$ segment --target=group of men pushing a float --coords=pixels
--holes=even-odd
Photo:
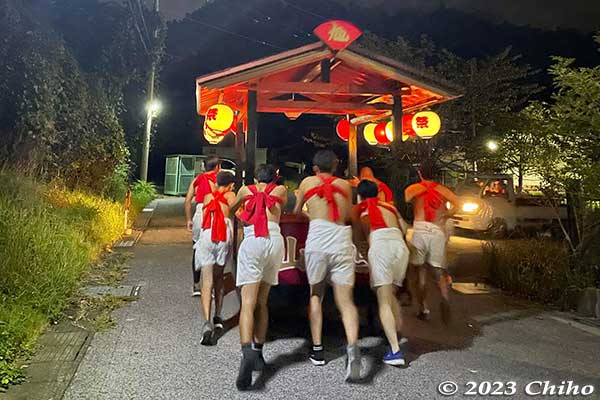
[[[456,196],[448,189],[421,176],[421,182],[408,186],[404,198],[414,206],[414,220],[410,251],[405,242],[406,225],[393,203],[391,191],[386,185],[374,178],[370,169],[362,169],[361,178],[348,181],[334,176],[339,160],[333,151],[323,150],[316,153],[313,159],[314,176],[304,178],[298,189],[294,213],[301,214],[305,205],[310,222],[304,252],[305,267],[310,289],[309,314],[312,348],[308,359],[315,365],[325,365],[322,337],[323,314],[322,303],[328,283],[332,286],[336,305],[340,312],[347,340],[346,381],[359,381],[361,374],[361,354],[358,346],[359,320],[353,297],[355,270],[353,251],[352,225],[359,226],[366,233],[369,243],[368,259],[371,284],[377,295],[381,324],[391,347],[382,361],[392,365],[405,365],[405,358],[400,348],[401,314],[396,292],[404,280],[409,262],[417,267],[417,277],[414,291],[419,305],[419,316],[426,320],[430,315],[425,303],[425,286],[428,271],[434,271],[442,294],[441,309],[444,321],[449,317],[448,286],[444,270],[444,262],[447,237],[444,230],[447,202],[456,204]],[[224,329],[221,314],[223,299],[223,269],[232,250],[233,226],[232,219],[235,215],[242,222],[244,236],[237,254],[236,283],[241,293],[241,307],[239,323],[242,358],[236,385],[241,390],[249,389],[252,382],[252,372],[264,369],[263,347],[268,327],[268,297],[271,286],[278,284],[278,272],[284,256],[284,240],[278,223],[288,198],[286,186],[280,185],[276,169],[271,165],[260,165],[255,172],[255,184],[241,187],[237,193],[233,192],[235,179],[231,173],[220,170],[220,160],[213,158],[205,162],[206,172],[198,176],[191,184],[186,199],[187,226],[192,232],[194,243],[194,271],[195,291],[202,275],[201,292],[202,311],[205,320],[202,330],[202,344],[213,344],[215,330]],[[354,183],[360,202],[355,206],[352,202],[352,187]],[[215,313],[211,319],[211,304],[214,295]],[[191,205],[194,197],[197,204],[194,216]]]

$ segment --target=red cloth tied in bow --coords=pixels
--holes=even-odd
[[[441,194],[434,189],[438,186],[438,183],[430,181],[423,181],[420,183],[426,190],[418,196],[423,198],[424,202],[425,220],[429,222],[435,221],[436,217],[436,211],[443,207],[443,198]]]
[[[203,203],[204,197],[212,192],[212,188],[210,183],[216,183],[217,170],[201,174],[194,180],[193,186],[196,188],[195,199],[196,203]]]
[[[373,231],[380,229],[388,228],[388,227],[383,217],[383,215],[379,207],[382,207],[393,213],[398,216],[398,211],[392,205],[380,202],[377,198],[369,198],[359,203],[359,209],[361,213],[367,211],[369,218],[371,229]]]
[[[347,193],[343,191],[340,187],[333,184],[333,182],[337,179],[335,176],[325,177],[321,175],[317,175],[322,182],[322,184],[311,189],[306,192],[305,199],[308,200],[315,195],[326,200],[328,204],[330,213],[330,217],[333,221],[337,221],[340,216],[339,210],[334,196],[336,193],[341,194],[344,198],[348,199]]]
[[[224,214],[221,205],[223,204],[227,205],[228,201],[225,197],[225,192],[218,191],[212,192],[213,199],[208,204],[204,205],[203,212],[203,220],[202,229],[211,229],[211,239],[215,242],[227,242],[227,227]]]
[[[266,186],[264,191],[260,192],[255,185],[248,186],[248,189],[253,193],[244,198],[245,206],[244,210],[239,216],[240,220],[248,224],[254,225],[255,237],[268,237],[269,233],[268,228],[268,219],[266,211],[274,206],[283,202],[281,198],[269,194],[278,186],[272,182]]]

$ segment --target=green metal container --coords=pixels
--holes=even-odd
[[[206,156],[177,154],[175,155],[168,155],[166,158],[165,177],[164,186],[164,193],[168,195],[173,195],[177,196],[186,194],[190,184],[196,176],[203,172],[203,162]]]

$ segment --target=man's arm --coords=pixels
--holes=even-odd
[[[423,193],[426,189],[421,185],[417,185],[413,184],[408,187],[405,191],[405,202],[408,203],[412,202],[413,199]]]
[[[189,186],[186,196],[185,201],[186,226],[187,226],[188,231],[192,231],[193,226],[192,217],[192,201],[194,197],[195,193],[194,181],[192,181]]]
[[[288,200],[288,196],[287,189],[285,186],[281,185],[277,187],[277,196],[282,200],[281,205],[281,209],[283,210],[287,204]]]
[[[296,196],[296,202],[295,207],[293,213],[296,214],[300,214],[302,213],[302,209],[304,205],[304,199],[306,183],[306,179],[304,179],[301,183],[298,189],[298,192]]]
[[[239,190],[237,194],[238,195],[234,197],[233,201],[230,205],[230,209],[233,214],[235,214],[239,208],[243,203],[244,199],[248,194],[248,190],[246,186],[242,186]]]
[[[459,199],[452,191],[444,186],[440,185],[439,184],[436,188],[436,189],[446,200],[450,202],[455,210],[458,208],[460,200]]]

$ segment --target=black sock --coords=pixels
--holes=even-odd
[[[241,347],[242,353],[244,358],[248,358],[247,357],[252,355],[254,351],[252,347],[252,344],[243,344]]]
[[[322,344],[318,345],[314,345],[314,343],[312,348],[313,352],[320,352],[324,350],[323,346]]]

